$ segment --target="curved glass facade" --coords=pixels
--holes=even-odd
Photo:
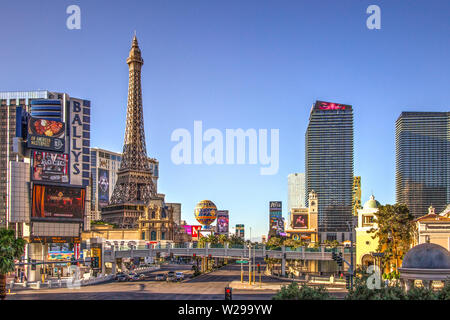
[[[406,204],[416,218],[427,214],[429,205],[435,207],[437,213],[444,210],[450,199],[450,168],[449,157],[450,145],[449,141],[450,135],[450,112],[402,112],[396,123],[396,202]]]
[[[348,232],[347,222],[352,223],[352,200],[353,178],[353,113],[352,106],[325,102],[317,101],[311,111],[309,122],[305,137],[305,198],[308,203],[308,193],[315,190],[319,198],[318,213],[319,232]]]

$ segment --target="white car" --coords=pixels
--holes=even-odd
[[[176,280],[179,281],[183,280],[184,279],[184,275],[183,272],[176,272]]]

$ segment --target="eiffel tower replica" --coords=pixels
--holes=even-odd
[[[147,157],[144,129],[143,109],[141,83],[141,72],[143,61],[137,39],[135,34],[132,42],[132,46],[127,61],[129,68],[129,84],[128,93],[126,126],[122,158],[116,183],[109,204],[102,209],[102,219],[106,222],[114,223],[121,228],[135,228],[138,220],[144,213],[146,208],[153,199],[158,199],[156,187],[152,179],[153,173]]]

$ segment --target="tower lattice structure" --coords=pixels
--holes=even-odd
[[[131,49],[127,61],[129,68],[129,82],[127,106],[127,115],[123,151],[121,164],[118,173],[117,181],[110,200],[109,207],[105,212],[107,214],[116,208],[119,209],[118,205],[148,205],[151,199],[155,197],[157,191],[152,179],[152,171],[147,157],[144,128],[143,110],[141,80],[141,70],[144,62],[142,58],[141,53],[136,36],[134,36]],[[126,224],[125,222],[127,215],[123,213],[123,218],[122,222]],[[132,218],[137,218],[135,214]]]

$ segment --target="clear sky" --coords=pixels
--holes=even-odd
[[[45,89],[92,101],[92,146],[121,152],[125,127],[128,78],[127,58],[133,34],[136,30],[145,63],[142,76],[147,153],[160,161],[159,192],[166,194],[166,202],[182,202],[182,219],[194,224],[193,210],[197,201],[210,199],[221,209],[229,209],[231,217],[230,225],[241,223],[252,227],[252,236],[259,236],[268,232],[268,203],[272,200],[283,200],[283,215],[287,217],[287,177],[289,173],[304,172],[304,136],[312,104],[316,99],[354,105],[354,174],[362,176],[362,202],[367,201],[372,191],[382,204],[395,202],[395,121],[402,111],[449,111],[450,91],[450,0],[395,1],[363,0],[270,1],[258,0],[234,1],[205,0],[189,1],[162,0],[136,1],[66,0],[26,1],[1,1],[0,38],[0,91]],[[277,175],[261,176],[258,165],[174,165],[170,156],[175,143],[169,139],[176,128],[185,128],[193,132],[193,120],[202,120],[204,129],[280,129],[280,168]],[[381,7],[381,30],[370,30],[366,27],[367,7],[373,3]],[[81,30],[68,30],[66,8],[73,3],[81,7]]]

